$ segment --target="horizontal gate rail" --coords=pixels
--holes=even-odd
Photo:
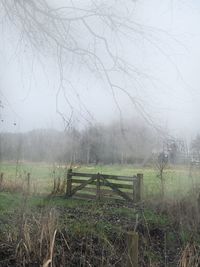
[[[128,176],[122,176],[114,175],[102,174],[100,175],[107,179],[116,180],[130,181],[137,180],[137,176],[136,175],[132,177]],[[71,172],[71,175],[75,177],[91,177],[91,175],[95,175],[96,174],[83,173]]]
[[[130,189],[130,190],[133,189],[133,185],[131,184],[116,183],[112,183],[119,188]],[[79,179],[72,179],[72,184],[81,184],[86,181],[87,181],[89,180]],[[106,186],[105,182],[103,181],[105,180],[101,180],[100,183],[101,188],[102,186]],[[93,181],[89,183],[91,184],[89,185],[97,185],[97,181]]]

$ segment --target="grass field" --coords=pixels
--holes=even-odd
[[[62,197],[50,195],[53,187],[54,170],[56,177],[66,178],[67,166],[56,166],[44,163],[23,163],[17,164],[9,162],[5,162],[0,164],[0,172],[4,172],[4,183],[8,184],[8,188],[14,186],[13,190],[0,190],[0,266],[6,266],[2,262],[9,262],[14,258],[14,265],[9,266],[21,266],[21,261],[30,261],[30,256],[41,265],[49,251],[48,247],[52,242],[53,233],[57,230],[54,261],[54,266],[59,266],[64,258],[66,266],[123,266],[123,262],[126,258],[124,232],[137,230],[140,236],[139,253],[140,266],[177,266],[177,260],[180,256],[180,250],[188,247],[192,239],[193,248],[199,248],[200,238],[197,233],[199,224],[197,214],[198,208],[191,200],[198,188],[200,175],[197,168],[191,171],[187,166],[171,166],[164,171],[165,183],[165,202],[160,201],[160,182],[158,176],[158,171],[153,168],[137,168],[131,165],[81,166],[73,166],[76,172],[98,173],[131,176],[140,173],[144,173],[144,206],[138,208],[126,203],[118,204],[117,202],[104,200],[100,202],[76,199],[66,199]],[[28,172],[31,174],[31,180],[33,194],[28,195],[22,191],[16,190],[18,182],[26,184]],[[81,263],[82,259],[89,262],[93,259],[93,263],[89,265]],[[19,243],[20,237],[23,243]],[[33,190],[34,185],[37,190]],[[102,255],[103,250],[106,254]]]
[[[64,179],[66,176],[67,166],[61,166],[61,167],[49,164],[43,163],[19,163],[17,164],[13,163],[5,162],[0,164],[0,172],[3,172],[5,179],[15,181],[20,179],[25,180],[27,176],[27,172],[31,174],[31,180],[34,185],[37,192],[41,194],[46,193],[50,193],[52,189],[53,185],[53,169],[55,172],[55,176]],[[158,170],[151,167],[141,168],[136,167],[129,165],[99,165],[95,166],[75,166],[74,170],[77,172],[98,173],[132,176],[138,173],[143,173],[144,177],[144,198],[151,198],[159,195],[160,191],[160,181],[158,177]],[[200,183],[200,173],[198,169],[194,169],[191,174],[189,167],[177,166],[172,166],[167,168],[164,172],[165,186],[165,193],[166,197],[175,198],[183,197],[185,195],[195,186]]]

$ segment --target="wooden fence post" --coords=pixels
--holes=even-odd
[[[137,178],[134,174],[133,179],[133,201],[136,202],[136,197],[137,183]]]
[[[27,194],[30,194],[30,173],[27,173]]]
[[[60,186],[61,184],[60,175],[57,179],[56,192],[57,193],[61,192],[60,191]]]
[[[53,193],[56,193],[56,183],[55,174],[55,170],[53,170]]]
[[[96,189],[96,199],[99,200],[100,200],[100,175],[98,172],[97,176]]]
[[[140,266],[138,264],[138,233],[134,232],[128,232],[127,241],[128,250],[128,254],[127,267],[136,267]]]
[[[3,171],[0,175],[0,189],[2,189],[3,184],[3,180],[4,174]]]
[[[66,193],[66,197],[70,197],[71,196],[72,188],[72,169],[68,169],[67,174],[67,186]]]
[[[134,232],[129,232],[127,238],[128,252],[128,256],[127,267],[138,267],[138,233]]]
[[[137,174],[137,179],[135,183],[134,197],[134,201],[136,202],[140,202],[142,200],[143,196],[143,174]]]

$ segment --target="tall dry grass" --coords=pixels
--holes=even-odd
[[[200,245],[199,245],[194,242],[190,243],[187,243],[185,247],[182,249],[178,265],[180,267],[199,267],[200,265]]]
[[[16,266],[29,266],[35,262],[35,266],[41,266],[45,267],[49,266],[53,266],[54,256],[54,252],[55,240],[58,228],[57,229],[58,215],[56,210],[52,209],[42,213],[38,216],[33,215],[23,214],[22,215],[18,222],[14,222],[17,224],[15,228],[15,235],[8,230],[6,234],[5,242],[12,244],[15,249],[13,254],[9,257],[14,258]],[[8,257],[7,261],[10,259]]]

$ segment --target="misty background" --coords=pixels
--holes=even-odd
[[[98,21],[91,21],[95,34],[104,33],[107,39],[111,50],[116,54],[134,66],[134,75],[126,77],[123,73],[112,71],[111,78],[124,90],[116,90],[113,94],[100,73],[94,73],[93,69],[86,68],[84,60],[77,62],[72,58],[64,58],[62,78],[59,63],[55,55],[49,52],[51,48],[41,43],[42,52],[32,49],[27,42],[21,42],[21,36],[14,26],[2,20],[0,35],[0,89],[1,143],[2,153],[5,159],[9,160],[17,158],[31,160],[62,160],[89,163],[93,162],[97,163],[102,162],[108,163],[121,162],[131,163],[144,161],[153,150],[158,150],[162,148],[162,140],[168,135],[184,139],[189,144],[200,131],[199,119],[200,115],[199,109],[200,97],[199,90],[200,78],[199,74],[200,54],[200,3],[196,1],[165,1],[152,0],[148,1],[131,1],[123,5],[135,23],[135,34],[131,35],[128,30],[119,36],[110,36]],[[92,43],[106,65],[110,65],[109,59],[98,42],[94,45],[90,35],[81,28],[77,27],[76,32],[77,39],[83,46]],[[55,7],[59,4],[51,0],[51,5]],[[120,7],[120,1],[116,1],[116,9]],[[49,155],[54,150],[54,156]],[[133,153],[138,155],[133,159]],[[129,93],[135,102],[130,99]]]

